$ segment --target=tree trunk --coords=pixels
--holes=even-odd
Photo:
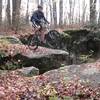
[[[40,0],[40,5],[43,6],[43,0]]]
[[[71,26],[72,22],[72,0],[69,0],[69,6],[70,12],[68,13],[69,19],[69,23]]]
[[[78,20],[79,25],[80,25],[81,19],[80,7],[80,0],[79,2],[79,9],[78,7],[79,11]]]
[[[0,26],[2,23],[2,0],[0,0]]]
[[[75,8],[74,10],[75,6],[75,0],[73,2],[72,13],[72,23],[74,23],[74,16]]]
[[[8,0],[7,3],[6,14],[7,12],[7,19],[8,27],[12,26],[11,25],[11,17],[10,4],[10,0]]]
[[[39,0],[35,0],[36,4],[39,5]]]
[[[62,26],[63,24],[63,0],[60,0],[59,3],[59,9],[60,7],[59,12],[59,25]]]
[[[50,12],[50,19],[52,25],[53,23],[53,15],[52,4],[52,0],[49,0]]]
[[[46,4],[46,18],[48,18],[48,6]]]
[[[29,0],[27,0],[27,6],[26,17],[26,24],[29,24]]]
[[[19,24],[20,12],[20,10],[21,0],[12,0],[12,10],[13,8],[12,13],[12,23],[13,27],[17,29]]]
[[[91,28],[96,25],[96,1],[98,0],[90,0],[90,24]]]
[[[98,23],[99,28],[100,26],[100,0],[99,1],[99,12]]]
[[[54,0],[53,5],[53,17],[55,28],[57,25],[57,11],[56,2]]]
[[[86,11],[87,5],[85,4],[85,0],[83,2],[83,6],[82,10],[83,8],[82,19],[82,24],[84,27],[85,19]]]

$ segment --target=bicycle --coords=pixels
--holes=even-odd
[[[34,50],[38,49],[38,46],[42,46],[40,45],[44,46],[45,44],[45,47],[49,47],[54,49],[58,48],[59,50],[59,46],[57,45],[60,45],[60,33],[59,32],[55,30],[51,30],[47,24],[43,21],[41,22],[43,23],[41,23],[44,30],[43,33],[44,31],[48,33],[47,34],[46,33],[44,37],[45,43],[42,42],[40,36],[40,34],[38,34],[42,31],[39,29],[38,28],[35,32],[35,34],[30,35],[30,37],[28,39],[28,47],[31,49],[30,45],[31,46],[34,46],[34,49],[32,48]],[[34,28],[38,26],[35,26],[33,25]],[[56,36],[56,40],[55,38]]]

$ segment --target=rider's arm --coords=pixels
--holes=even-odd
[[[45,22],[49,24],[49,23],[45,17],[43,13],[43,18]]]
[[[45,22],[47,22],[49,25],[49,23],[45,17],[44,18]]]

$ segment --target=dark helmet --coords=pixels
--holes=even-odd
[[[40,5],[39,4],[37,8],[39,8],[43,9],[44,8]]]

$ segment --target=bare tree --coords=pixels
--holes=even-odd
[[[55,28],[57,25],[57,12],[56,1],[53,1],[53,17]]]
[[[10,5],[10,0],[8,0],[7,3],[6,14],[7,12],[7,21],[9,28],[11,25],[11,12],[10,8],[11,10]]]
[[[79,10],[78,15],[78,22],[80,25],[81,19],[80,15],[81,17],[80,11],[80,0],[78,6],[79,4],[79,8],[78,12]]]
[[[40,0],[40,5],[43,6],[43,0]]]
[[[63,0],[60,0],[59,3],[59,16],[60,14],[59,19],[59,25],[62,26],[63,24]]]
[[[39,5],[39,0],[35,0],[36,4]]]
[[[70,12],[68,12],[69,22],[69,24],[73,23],[71,21],[72,17],[71,19],[72,14],[71,16],[72,12],[72,0],[69,0],[69,7],[70,11],[69,9]]]
[[[48,18],[48,6],[46,4],[46,18]]]
[[[2,0],[0,0],[0,26],[2,23]]]
[[[50,14],[51,24],[53,24],[53,9],[52,4],[52,0],[49,0],[50,12]]]
[[[72,25],[74,21],[74,10],[75,4],[75,0],[69,0],[69,12],[68,13],[69,25]]]
[[[100,26],[100,0],[99,1],[99,12],[98,23],[99,28]]]
[[[90,24],[92,28],[96,23],[96,1],[98,0],[90,0]]]
[[[29,0],[27,0],[27,5],[26,16],[26,24],[30,23],[29,22]]]
[[[85,4],[85,0],[83,2],[83,6],[82,10],[83,8],[82,19],[82,24],[84,25],[86,12],[87,4]]]
[[[69,24],[72,24],[73,23],[74,11],[75,4],[75,0],[73,1],[74,0],[69,0],[69,6],[70,12],[68,13],[69,19]]]
[[[71,13],[72,17],[72,23],[74,23],[74,13],[75,9],[74,11],[75,5],[75,0],[73,0],[72,5],[72,13],[71,11],[72,15]]]
[[[13,8],[12,13],[12,24],[15,29],[16,27],[16,31],[17,30],[19,23],[20,14],[20,10],[21,0],[12,0],[12,10]]]

